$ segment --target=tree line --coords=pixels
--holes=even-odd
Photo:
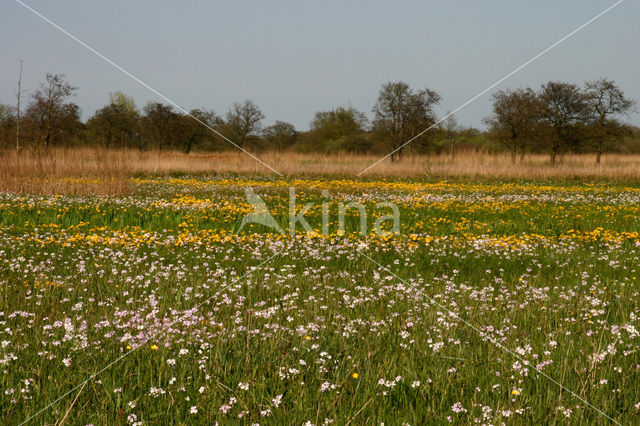
[[[552,81],[542,85],[537,91],[530,88],[498,90],[492,96],[492,112],[484,121],[487,126],[485,131],[459,125],[453,114],[439,122],[433,109],[441,102],[441,96],[432,89],[415,89],[403,82],[387,82],[381,86],[374,106],[368,115],[350,106],[343,106],[314,114],[308,131],[299,131],[290,123],[281,120],[264,127],[264,114],[252,100],[235,103],[222,116],[209,109],[193,109],[186,114],[166,104],[151,101],[139,110],[132,98],[121,92],[111,94],[107,105],[99,109],[84,123],[80,117],[80,107],[71,101],[78,89],[70,84],[62,74],[46,74],[45,80],[30,94],[25,109],[21,111],[21,78],[16,93],[17,105],[0,105],[0,143],[4,149],[20,149],[31,148],[47,150],[52,146],[84,145],[145,150],[217,151],[234,149],[220,134],[246,149],[309,152],[392,153],[392,161],[400,160],[405,153],[448,153],[453,159],[457,150],[473,148],[495,152],[507,150],[514,162],[529,152],[547,152],[554,164],[560,154],[566,152],[594,152],[598,164],[604,152],[639,152],[640,129],[624,123],[622,119],[635,109],[636,102],[627,98],[615,82],[605,79],[588,82],[582,87],[569,83]]]

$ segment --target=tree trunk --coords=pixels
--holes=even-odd
[[[23,61],[21,58],[20,63],[20,72],[18,84],[18,89],[16,94],[17,98],[17,110],[16,143],[16,152],[20,152],[21,147],[20,134],[20,130],[21,118],[20,113],[21,89],[22,71],[22,67]]]
[[[600,130],[599,135],[597,135],[597,143],[598,141],[597,149],[596,162],[596,166],[600,165],[603,148],[604,143],[606,136],[607,138],[608,132],[606,126],[606,116],[601,115],[599,120]]]
[[[515,165],[516,159],[517,152],[515,146],[511,151],[511,163]]]
[[[552,143],[551,162],[552,166],[556,164],[556,160],[561,144],[561,136],[562,138],[560,131],[558,130]]]
[[[188,139],[185,145],[184,152],[185,154],[189,154],[192,148],[193,140],[191,137],[190,139]]]

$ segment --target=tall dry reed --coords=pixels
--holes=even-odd
[[[7,151],[0,154],[0,191],[58,194],[93,194],[120,195],[129,192],[129,178],[134,174],[166,175],[171,173],[194,174],[210,174],[233,173],[265,175],[275,175],[272,171],[241,152],[201,153],[186,154],[172,151],[107,150],[82,147],[84,148],[51,148],[48,153],[37,150],[21,152]],[[426,177],[445,178],[450,177],[489,178],[557,179],[636,181],[640,180],[640,155],[611,154],[603,156],[601,165],[595,165],[595,155],[583,154],[564,155],[556,165],[551,165],[548,156],[535,154],[526,156],[524,160],[513,163],[509,154],[493,154],[474,152],[460,152],[453,161],[446,155],[407,155],[399,162],[391,162],[388,157],[360,177]],[[288,152],[265,152],[256,155],[285,176],[307,176],[336,175],[354,178],[381,157],[376,155],[336,154],[304,154]]]
[[[18,153],[14,150],[7,150],[0,153],[0,191],[23,193],[52,194],[67,194],[88,195],[92,194],[109,195],[122,195],[129,192],[129,178],[131,174],[131,161],[127,158],[128,152],[111,150],[84,148],[53,148],[46,151],[38,149],[24,150]]]

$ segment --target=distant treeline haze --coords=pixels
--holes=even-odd
[[[78,89],[70,84],[63,75],[47,74],[45,80],[25,99],[18,99],[15,105],[0,105],[0,143],[3,149],[41,149],[45,151],[52,146],[99,146],[109,148],[135,148],[141,150],[219,151],[233,149],[232,145],[206,127],[203,122],[239,145],[253,151],[264,150],[333,153],[339,152],[385,154],[395,150],[391,160],[400,160],[405,153],[443,153],[454,158],[457,151],[473,149],[489,152],[509,152],[514,162],[530,153],[548,153],[551,163],[563,152],[594,153],[598,163],[603,152],[640,153],[640,129],[625,123],[624,118],[635,109],[635,101],[627,98],[615,82],[605,79],[588,82],[582,87],[569,83],[551,81],[534,90],[530,88],[499,90],[492,95],[493,109],[485,121],[486,131],[460,125],[452,115],[405,146],[402,145],[438,121],[433,108],[441,102],[441,96],[432,89],[415,90],[403,82],[389,82],[382,85],[373,108],[368,114],[348,106],[315,113],[308,131],[299,131],[290,123],[281,120],[265,127],[263,114],[259,106],[250,100],[234,104],[222,115],[208,109],[195,109],[185,114],[164,103],[149,102],[140,111],[132,98],[121,92],[111,94],[108,104],[98,110],[85,123],[80,120],[80,107],[71,101]],[[20,87],[15,93],[18,98],[26,93]]]

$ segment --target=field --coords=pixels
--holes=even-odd
[[[626,180],[585,184],[558,178],[537,179],[365,177],[360,180],[325,177],[275,178],[230,176],[126,177],[116,196],[42,195],[0,194],[0,416],[5,423],[62,424],[382,424],[513,424],[636,423],[640,414],[640,303],[638,282],[640,254],[640,187],[629,173]],[[287,229],[290,186],[295,187],[297,208],[314,203],[305,215],[315,232],[297,228],[294,236],[251,223],[239,231],[242,217],[251,210],[244,193],[250,187],[264,199],[275,219]],[[388,213],[381,202],[395,202],[400,212],[400,234],[373,234],[372,221]],[[347,210],[344,231],[338,229],[338,202],[362,201],[367,213],[366,235],[361,235],[358,209]],[[92,187],[96,180],[52,177],[49,188]],[[329,208],[328,235],[322,235],[322,203]]]

